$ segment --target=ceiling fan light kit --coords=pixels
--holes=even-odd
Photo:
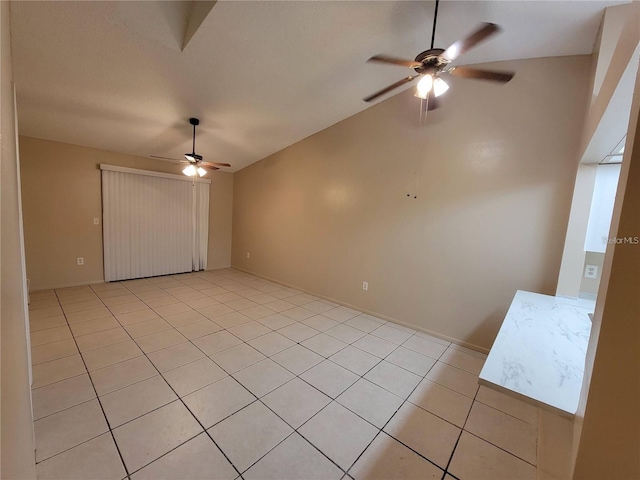
[[[448,84],[442,79],[443,78],[438,77],[434,80],[433,85],[434,96],[438,97],[446,92],[449,88]]]
[[[193,165],[189,165],[182,170],[182,171],[184,175],[189,176],[195,176],[197,173],[196,167]]]
[[[500,31],[500,27],[492,23],[483,23],[477,30],[467,37],[454,43],[446,49],[434,48],[434,44],[438,12],[439,0],[436,0],[431,43],[431,48],[417,55],[413,61],[380,54],[372,57],[367,61],[407,67],[413,69],[418,74],[409,76],[365,98],[364,101],[370,102],[420,77],[414,96],[428,101],[428,110],[438,107],[435,102],[429,103],[430,92],[436,97],[442,96],[450,87],[441,76],[448,75],[506,83],[514,77],[514,72],[497,72],[484,70],[471,67],[449,67],[450,63],[475,46]]]
[[[440,77],[435,77],[429,74],[424,74],[417,85],[415,96],[422,99],[427,100],[430,92],[433,92],[434,97],[439,97],[449,89],[449,85]]]
[[[422,76],[421,80],[418,82],[416,91],[415,96],[419,98],[426,99],[433,86],[433,77],[428,74]]]
[[[194,164],[192,164],[185,167],[182,171],[182,173],[187,176],[194,176],[199,175],[197,176],[203,177],[207,172],[208,171],[203,168],[198,166],[197,168]]]

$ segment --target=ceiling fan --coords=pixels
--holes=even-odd
[[[231,165],[227,163],[211,162],[204,162],[202,156],[195,153],[195,146],[196,126],[200,124],[199,119],[190,117],[189,122],[193,127],[193,132],[192,153],[184,153],[185,160],[180,160],[172,158],[152,155],[149,157],[152,158],[176,161],[182,163],[189,163],[182,171],[184,175],[191,176],[199,175],[201,177],[207,173],[207,169],[213,171],[217,170],[221,167],[230,167]]]
[[[417,55],[414,60],[407,60],[380,54],[372,56],[368,61],[408,67],[414,69],[416,74],[407,77],[365,98],[364,101],[370,102],[387,93],[420,77],[415,96],[427,100],[427,109],[431,110],[438,107],[434,97],[438,97],[447,91],[450,86],[440,77],[444,74],[468,78],[486,80],[504,83],[508,82],[514,77],[515,73],[490,71],[465,66],[449,67],[450,63],[475,46],[500,31],[500,27],[492,23],[484,23],[473,33],[467,37],[452,44],[446,49],[434,48],[434,44],[438,10],[439,0],[436,0],[433,28],[431,40],[431,48]]]

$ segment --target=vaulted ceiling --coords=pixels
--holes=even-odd
[[[409,58],[429,48],[434,2],[340,1],[220,1],[193,24],[189,44],[182,50],[184,35],[193,7],[192,2],[136,1],[110,2],[76,2],[48,1],[11,3],[14,74],[18,95],[19,130],[25,135],[142,156],[159,155],[178,158],[190,148],[191,131],[187,119],[194,116],[201,118],[196,150],[208,160],[233,163],[233,172],[369,107],[361,98],[407,75],[402,68],[364,63],[372,54],[383,53]],[[459,64],[592,53],[604,7],[625,2],[588,0],[584,1],[443,1],[440,5],[435,45],[444,48],[473,30],[482,21],[500,24],[504,32],[461,58]]]

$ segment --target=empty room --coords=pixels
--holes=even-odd
[[[617,0],[533,1],[319,1],[0,1],[1,279],[1,479],[219,480],[639,480],[640,472],[640,2]]]

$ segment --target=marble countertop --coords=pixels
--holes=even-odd
[[[556,297],[518,290],[513,300],[479,377],[481,384],[564,416],[573,416],[577,410],[582,384],[586,354],[591,328],[591,321],[588,315],[594,311],[594,301]]]

